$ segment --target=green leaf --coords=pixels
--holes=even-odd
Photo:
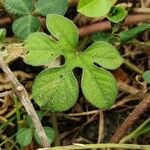
[[[40,23],[38,19],[32,16],[26,16],[22,17],[18,19],[14,22],[12,28],[15,35],[16,33],[16,36],[22,39],[24,39],[31,33],[38,31],[40,28]]]
[[[6,29],[2,28],[1,30],[0,28],[0,42],[3,42],[5,38],[6,34]]]
[[[25,42],[25,47],[28,51],[27,56],[26,54],[25,62],[34,66],[44,65],[44,64],[48,63],[53,60],[61,54],[61,49],[56,42],[57,41],[52,40],[49,36],[44,33],[38,32],[34,33],[33,33],[28,36]]]
[[[48,15],[47,22],[47,26],[49,30],[57,39],[56,41],[47,36],[43,33],[35,33],[30,35],[27,39],[25,45],[26,48],[29,52],[26,59],[29,64],[37,65],[47,63],[61,54],[65,57],[65,61],[64,65],[59,68],[53,68],[45,70],[38,75],[35,80],[32,91],[33,91],[33,97],[36,103],[41,107],[46,108],[54,112],[66,111],[70,108],[76,103],[78,96],[79,91],[78,87],[78,83],[75,78],[72,70],[77,67],[83,68],[82,86],[83,92],[85,96],[91,103],[99,108],[105,109],[111,107],[115,100],[117,93],[117,87],[116,82],[113,76],[107,71],[103,69],[95,66],[100,65],[107,69],[115,69],[121,65],[122,59],[119,54],[117,50],[110,44],[106,42],[101,41],[96,43],[92,45],[83,52],[79,52],[75,50],[78,40],[78,34],[77,29],[71,21],[67,19],[62,16],[52,14],[54,15]],[[51,56],[53,53],[54,57]],[[93,93],[93,95],[90,94]]]
[[[115,23],[119,23],[121,21],[126,17],[127,13],[127,12],[124,8],[120,6],[116,6],[112,11],[113,12],[110,12],[107,16],[107,18],[111,21]]]
[[[84,54],[84,57],[86,57],[86,61],[90,61],[92,63],[90,64],[95,63],[96,63],[107,69],[115,69],[119,67],[123,62],[122,58],[121,58],[119,53],[116,48],[107,42],[106,42],[101,41],[97,42],[93,44],[85,50],[86,51],[82,54]]]
[[[78,97],[78,85],[77,81],[74,76],[71,70],[68,70],[63,67],[61,68],[55,68],[46,70],[40,73],[36,78],[34,82],[33,89],[33,97],[37,104],[41,107],[47,108],[53,112],[56,111],[65,111],[72,107],[76,102]]]
[[[67,48],[72,47],[70,48],[75,48],[78,42],[78,30],[77,28],[72,21],[60,15],[48,15],[46,20],[46,24],[48,29],[52,35],[56,37],[59,41],[62,47]]]
[[[36,3],[36,4],[35,8],[36,6],[35,12],[41,15],[46,16],[49,14],[57,14],[64,15],[66,12],[68,8],[68,0],[38,0]]]
[[[32,0],[5,0],[5,7],[7,11],[11,13],[19,16],[30,15],[32,13],[33,7]]]
[[[49,145],[50,144],[54,141],[55,137],[55,131],[50,127],[44,127],[44,129],[49,141]],[[34,137],[36,141],[39,145],[41,145],[39,137],[37,133],[38,132],[34,130]]]
[[[150,24],[149,23],[145,23],[141,25],[140,25],[137,27],[130,29],[126,31],[122,31],[119,35],[122,42],[126,42],[134,38],[140,34],[145,31],[150,30]]]
[[[143,75],[143,77],[146,82],[150,84],[150,71],[145,71]]]
[[[30,144],[32,140],[33,132],[32,134],[32,129],[30,128],[23,128],[21,129],[17,132],[17,134],[16,139],[19,144],[23,147],[24,147]]]
[[[79,12],[84,15],[90,17],[102,17],[107,15],[107,14],[110,10],[112,6],[113,5],[112,0],[80,0],[78,6],[78,12]]]
[[[95,106],[101,109],[107,109],[111,108],[111,107],[114,103],[118,92],[117,87],[117,83],[115,79],[112,74],[104,69],[95,67],[96,66],[86,66],[83,71],[82,79],[81,84],[83,93],[88,101]]]
[[[119,39],[112,34],[113,33],[101,32],[97,32],[93,34],[92,34],[91,38],[93,42],[103,41],[107,42],[111,44],[113,44],[120,41],[119,40]]]

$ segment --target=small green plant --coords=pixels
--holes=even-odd
[[[28,145],[32,142],[33,138],[39,145],[41,145],[39,137],[36,130],[34,129],[32,120],[31,119],[28,115],[25,120],[27,123],[27,127],[22,128],[18,130],[16,137],[17,144],[18,143],[19,143],[21,147],[24,147]],[[49,140],[50,145],[54,140],[55,138],[55,131],[50,127],[44,127],[45,132]]]
[[[127,13],[127,12],[123,7],[119,6],[115,6],[113,7],[112,7],[110,11],[107,16],[107,17],[111,22],[118,23],[120,22],[126,17]]]
[[[120,5],[114,6],[114,5],[116,1],[117,0],[80,0],[78,6],[78,12],[79,12],[84,15],[90,17],[106,17],[111,21],[115,23],[118,23],[124,19],[127,14],[127,12],[123,7],[119,6]]]
[[[38,31],[40,28],[40,23],[37,17],[35,16],[47,16],[47,14],[53,14],[53,13],[57,14],[64,15],[67,10],[68,6],[68,1],[66,0],[38,0],[34,5],[32,0],[25,0],[27,1],[21,0],[5,0],[5,7],[8,12],[14,15],[18,18],[18,19],[14,21],[12,27],[14,34],[16,34],[16,36],[22,39],[24,39],[31,33]]]
[[[109,109],[113,104],[117,95],[117,83],[115,79],[111,73],[103,68],[112,70],[118,68],[122,63],[122,59],[115,47],[108,43],[103,41],[97,42],[93,44],[84,51],[82,52],[76,49],[78,41],[78,31],[76,27],[73,22],[66,18],[62,16],[53,14],[47,16],[46,23],[47,27],[50,32],[55,38],[39,32],[30,34],[25,42],[25,47],[28,51],[25,59],[26,63],[36,66],[46,64],[57,58],[58,56],[63,55],[65,58],[65,64],[59,67],[55,68],[50,68],[43,71],[37,76],[34,82],[33,89],[33,97],[37,104],[41,107],[47,108],[54,112],[57,111],[64,111],[69,109],[76,103],[78,96],[79,89],[78,88],[78,83],[73,73],[73,69],[77,67],[82,68],[82,76],[81,85],[83,93],[88,101],[95,106],[101,109]]]
[[[150,70],[146,71],[145,71],[143,75],[144,80],[148,83],[150,84]]]
[[[112,44],[116,43],[114,42],[116,41],[122,44],[126,43],[127,42],[128,42],[136,37],[142,33],[142,32],[150,30],[150,24],[148,23],[143,23],[143,24],[136,27],[130,29],[126,31],[123,31],[118,34],[107,33],[105,32],[100,32],[94,33],[91,37],[94,42],[102,41],[106,41]]]

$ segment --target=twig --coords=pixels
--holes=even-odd
[[[26,90],[22,84],[17,80],[15,76],[3,60],[4,59],[0,58],[0,66],[2,69],[7,75],[11,81],[14,87],[14,89],[16,96],[20,99],[26,110],[31,117],[35,128],[39,136],[41,143],[43,147],[47,147],[49,146],[49,142],[44,130],[39,119],[38,115],[37,115],[31,102],[29,99],[28,94]]]
[[[121,139],[119,143],[121,144],[126,142],[135,137],[136,135],[137,137],[137,135],[145,126],[146,125],[150,122],[150,116],[148,119],[143,122],[140,126],[131,133],[122,139]]]
[[[147,14],[145,13],[150,14],[150,9],[148,8],[135,8],[132,10],[136,13],[144,13]]]
[[[104,114],[102,110],[100,110],[99,123],[99,130],[98,139],[97,143],[100,143],[102,140],[104,136]]]
[[[79,28],[79,32],[80,36],[86,36],[92,33],[99,31],[103,31],[110,30],[112,28],[111,23],[110,21],[104,21],[100,22],[90,25]],[[150,20],[150,15],[148,14],[140,14],[136,15],[130,15],[126,18],[124,23],[122,24],[125,26],[127,26],[139,23],[140,22],[148,22],[146,21]]]
[[[150,149],[150,146],[149,145],[145,145],[129,144],[116,144],[108,143],[106,144],[89,144],[83,145],[85,144],[71,145],[68,146],[54,147],[50,149],[55,150],[80,150],[85,149],[83,150],[87,149],[100,148],[100,149],[105,148],[116,148],[121,149],[121,148],[125,149],[129,149],[132,150],[130,149],[141,150],[146,150]],[[49,150],[49,148],[43,148],[45,149],[40,148],[40,149],[37,150]]]
[[[13,94],[12,93],[12,91],[6,91],[2,93],[0,93],[0,97],[5,97],[5,96]]]
[[[7,24],[11,23],[11,21],[12,21],[10,17],[4,17],[6,18],[1,18],[0,21],[0,26],[2,27]]]
[[[147,111],[148,108],[150,108],[150,96],[146,97],[138,104],[138,105],[133,111],[126,119],[121,126],[120,126],[112,137],[110,141],[112,143],[118,143],[122,138],[123,137],[127,134],[128,130],[139,118],[145,111]]]
[[[57,117],[56,113],[52,113],[52,117],[51,115],[52,119],[52,124],[53,128],[55,131],[55,142],[54,140],[55,146],[60,146],[61,145],[60,142],[59,130],[58,126]]]

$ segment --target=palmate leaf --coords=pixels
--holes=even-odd
[[[31,33],[38,31],[40,28],[40,23],[38,19],[37,18],[30,15],[29,16],[25,16],[18,19],[14,22],[12,27],[13,31],[17,36],[18,37],[22,39],[24,39]]]
[[[117,93],[117,85],[115,80],[113,76],[107,71],[101,67],[108,69],[115,69],[121,65],[122,60],[119,54],[115,48],[110,44],[106,42],[98,42],[92,45],[83,52],[77,52],[75,48],[77,44],[78,38],[78,34],[77,29],[73,23],[69,20],[59,15],[48,15],[47,20],[47,26],[52,35],[58,39],[54,41],[49,37],[45,35],[41,36],[38,32],[38,34],[33,34],[29,36],[25,44],[25,46],[30,51],[28,52],[26,62],[30,64],[34,64],[38,65],[38,61],[36,59],[43,63],[51,60],[55,57],[48,57],[52,52],[54,56],[64,55],[65,59],[65,63],[63,66],[56,68],[52,68],[45,70],[38,75],[35,80],[33,87],[33,97],[38,105],[43,108],[47,108],[52,111],[64,111],[69,109],[75,104],[78,97],[78,92],[79,92],[77,80],[75,78],[73,74],[73,68],[79,67],[83,69],[82,82],[82,89],[84,94],[88,101],[92,103],[95,106],[101,109],[107,109],[111,107],[115,100]],[[96,68],[95,63],[101,66]]]
[[[55,14],[64,15],[66,12],[68,8],[68,0],[38,0],[35,5],[35,9],[36,7],[35,11],[36,13],[41,15],[43,16],[47,16],[49,14]]]
[[[33,9],[33,7],[32,0],[5,0],[5,7],[7,11],[11,13],[19,16],[30,15]]]

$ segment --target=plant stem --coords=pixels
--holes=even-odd
[[[124,64],[133,71],[134,71],[139,74],[142,75],[143,75],[144,72],[138,68],[138,67],[127,60],[124,59]]]
[[[54,147],[50,149],[55,150],[68,150],[66,149],[71,150],[80,150],[84,149],[83,150],[87,149],[100,148],[98,149],[107,148],[114,148],[123,149],[121,148],[125,149],[129,149],[132,150],[130,149],[141,150],[149,150],[150,148],[150,146],[149,145],[145,145],[129,144],[116,144],[109,143],[105,144],[89,144],[83,145],[85,144],[71,145],[68,146]],[[49,148],[45,148],[43,149],[37,149],[40,150],[49,150]]]
[[[111,23],[110,21],[103,21],[89,25],[79,28],[79,32],[80,36],[86,36],[91,34],[95,32],[102,31],[110,30],[112,28]],[[124,26],[128,26],[134,24],[136,24],[140,22],[148,22],[146,21],[150,20],[150,15],[148,14],[139,14],[137,15],[130,15],[126,18],[124,23],[123,24]]]
[[[120,126],[112,137],[110,141],[112,143],[118,143],[123,137],[124,136],[127,134],[128,130],[139,118],[145,111],[147,111],[148,108],[150,108],[150,96],[146,97],[145,97],[132,112],[125,120],[121,126]]]
[[[59,132],[57,118],[56,113],[52,113],[52,124],[55,131],[55,142],[54,140],[55,146],[60,146],[60,141]]]
[[[142,130],[140,129],[143,129],[145,125],[149,123],[150,121],[150,117],[142,123],[139,127],[127,136],[122,139],[121,139],[119,143],[121,144],[127,142],[128,141],[137,135],[138,132]]]
[[[28,94],[26,90],[22,84],[20,83],[12,72],[7,65],[0,56],[0,65],[1,69],[5,72],[12,83],[14,88],[15,93],[17,96],[21,101],[29,115],[30,116],[31,116],[34,126],[38,134],[43,147],[47,147],[49,146],[49,142],[45,132],[43,128],[39,118],[28,96]]]

